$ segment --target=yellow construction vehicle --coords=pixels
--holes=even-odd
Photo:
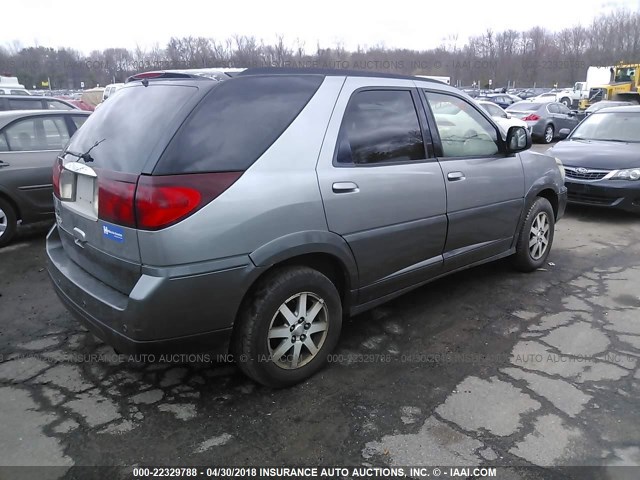
[[[622,64],[622,63],[610,69],[611,75],[609,84],[597,86],[590,88],[588,97],[580,101],[579,108],[582,110],[601,100],[625,100],[640,103],[640,64]]]

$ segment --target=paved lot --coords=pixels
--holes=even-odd
[[[72,319],[55,297],[45,271],[43,228],[31,229],[0,255],[0,465],[61,465],[201,464],[508,465],[508,478],[566,478],[545,467],[561,465],[640,465],[640,441],[640,321],[638,316],[640,273],[640,218],[622,213],[570,208],[557,230],[554,248],[545,268],[528,275],[513,272],[507,260],[470,270],[427,286],[346,322],[336,362],[306,383],[287,390],[275,391],[255,386],[230,366],[201,363],[139,363],[119,360],[111,349],[94,339]],[[66,468],[45,472],[53,478],[65,475]],[[516,467],[533,465],[544,468],[522,471]],[[125,473],[116,469],[113,478]]]

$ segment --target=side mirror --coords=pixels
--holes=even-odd
[[[572,117],[576,116],[576,112],[572,111],[571,110],[568,114],[568,116]]]
[[[513,126],[508,129],[506,141],[507,145],[508,153],[515,153],[526,150],[530,148],[532,144],[531,137],[526,129],[522,127],[517,126]]]
[[[511,119],[512,117],[512,115],[510,113],[506,112],[505,113],[505,118],[507,119]]]

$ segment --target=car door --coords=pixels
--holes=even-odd
[[[573,113],[571,111],[568,107],[561,103],[560,102],[557,106],[559,113],[564,125],[562,128],[566,128],[572,131],[579,122],[577,116]]]
[[[69,139],[69,132],[63,116],[47,115],[45,116],[32,116],[17,120],[6,126],[0,133],[4,147],[4,151],[0,151],[0,188],[8,193],[18,204],[25,220],[39,215],[53,212],[52,185],[52,167],[57,155]]]
[[[450,271],[469,264],[506,253],[511,248],[524,202],[524,174],[519,155],[504,155],[504,142],[496,126],[478,109],[464,98],[454,93],[444,93],[427,89],[423,90],[428,107],[428,113],[434,144],[434,150],[444,173],[447,195],[448,232],[443,254],[445,271]]]
[[[318,162],[317,173],[329,230],[343,237],[351,248],[358,266],[359,280],[359,303],[364,304],[437,275],[442,269],[442,255],[446,234],[446,193],[441,168],[433,156],[430,136],[422,130],[426,125],[425,113],[413,82],[409,80],[369,79],[351,77],[346,80],[335,107]]]

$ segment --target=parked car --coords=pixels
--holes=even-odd
[[[565,141],[560,142],[551,149],[549,153],[560,159],[564,165],[569,198],[569,202],[581,204],[620,209],[640,214],[640,106],[635,105],[602,109],[588,116],[572,133]]]
[[[549,144],[556,138],[566,138],[567,136],[580,121],[574,112],[568,109],[564,104],[557,102],[536,103],[528,100],[516,103],[506,109],[512,116],[523,120],[529,125],[533,139]]]
[[[0,111],[15,110],[39,110],[43,109],[48,110],[74,110],[78,108],[66,100],[49,97],[20,95],[4,95],[0,97]]]
[[[76,109],[67,111],[39,110],[0,112],[0,247],[7,245],[15,234],[18,221],[25,224],[45,219],[53,216],[53,195],[51,175],[51,167],[57,155],[75,132],[84,122],[89,114]]]
[[[103,92],[102,100],[103,102],[106,100],[124,85],[124,83],[115,83],[107,85],[106,85]]]
[[[258,382],[277,388],[299,382],[320,369],[338,342],[343,314],[357,314],[449,273],[510,255],[518,269],[531,272],[544,264],[553,242],[554,224],[563,214],[567,197],[561,173],[554,157],[527,152],[531,138],[523,128],[513,126],[506,135],[476,103],[457,89],[432,80],[359,71],[303,69],[251,69],[223,82],[194,77],[133,79],[84,123],[54,166],[56,224],[47,237],[48,269],[60,299],[91,331],[122,352],[196,348],[232,350],[242,371]]]
[[[496,104],[502,108],[506,108],[520,100],[519,98],[515,99],[511,95],[504,93],[498,94],[488,94],[481,96],[477,97],[477,100],[489,101]]]
[[[602,100],[588,107],[585,111],[585,117],[600,110],[604,108],[614,107],[619,106],[626,106],[637,105],[633,102],[625,101]]]
[[[524,121],[518,118],[514,118],[511,114],[507,112],[495,103],[487,101],[478,101],[478,103],[506,133],[511,126],[519,126],[531,131],[529,125]]]

